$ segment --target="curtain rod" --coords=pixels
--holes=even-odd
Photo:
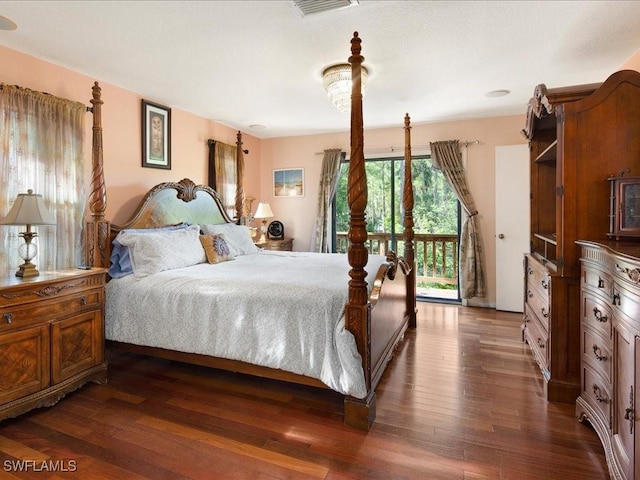
[[[365,154],[382,153],[387,153],[404,152],[404,146],[402,147],[388,146],[390,147],[377,147],[365,148],[364,151]],[[464,141],[458,143],[465,148],[471,145],[475,145],[480,144],[480,140],[474,140],[472,141]],[[430,143],[425,145],[421,145],[411,146],[412,150],[426,150],[430,149]],[[314,152],[315,155],[322,155],[325,153],[322,151],[320,152]]]
[[[48,96],[75,103],[82,103],[56,96],[47,92],[43,92],[31,89],[27,87],[23,87],[19,85],[12,85],[12,86],[21,90],[25,90],[44,95]],[[93,106],[85,106],[85,111],[88,112],[93,113]],[[3,91],[6,84],[0,82],[0,91]]]

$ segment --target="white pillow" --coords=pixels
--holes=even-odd
[[[119,242],[129,248],[134,277],[142,277],[166,270],[181,268],[205,262],[207,258],[199,238],[200,228],[197,224],[180,230],[168,230],[142,234],[131,231],[123,231],[119,236]]]
[[[202,233],[213,235],[222,234],[229,247],[231,255],[237,256],[255,253],[259,251],[258,247],[253,242],[249,228],[245,225],[238,225],[230,223],[214,224],[201,225]]]

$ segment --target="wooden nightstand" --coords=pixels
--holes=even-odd
[[[287,251],[292,251],[293,238],[286,238],[281,240],[274,240],[268,239],[264,242],[256,242],[255,245],[266,250]]]
[[[73,269],[42,273],[37,277],[26,279],[10,277],[0,279],[0,420],[16,416],[35,408],[54,405],[65,395],[89,381],[106,382],[107,365],[104,358],[104,313],[106,269],[95,268],[88,270]]]

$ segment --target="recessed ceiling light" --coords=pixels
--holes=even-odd
[[[0,15],[0,30],[4,30],[8,31],[17,29],[17,24],[8,18],[4,17],[5,16]]]
[[[249,128],[256,130],[262,130],[266,128],[266,126],[265,125],[257,124],[252,124],[248,126],[250,127]]]
[[[485,96],[490,98],[499,97],[505,96],[511,93],[511,91],[507,89],[499,89],[497,90],[490,91],[486,93],[485,92]]]

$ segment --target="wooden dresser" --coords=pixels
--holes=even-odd
[[[53,405],[65,395],[89,381],[106,382],[107,365],[104,358],[104,333],[105,269],[94,268],[90,270],[71,269],[52,272],[41,272],[38,277],[26,279],[7,277],[0,280],[0,420],[17,416],[34,408]]]
[[[640,402],[637,398],[636,384],[640,386],[640,243],[626,243],[577,241],[582,250],[581,265],[581,392],[576,402],[576,413],[579,420],[591,423],[601,439],[612,479],[632,480],[640,477]]]

